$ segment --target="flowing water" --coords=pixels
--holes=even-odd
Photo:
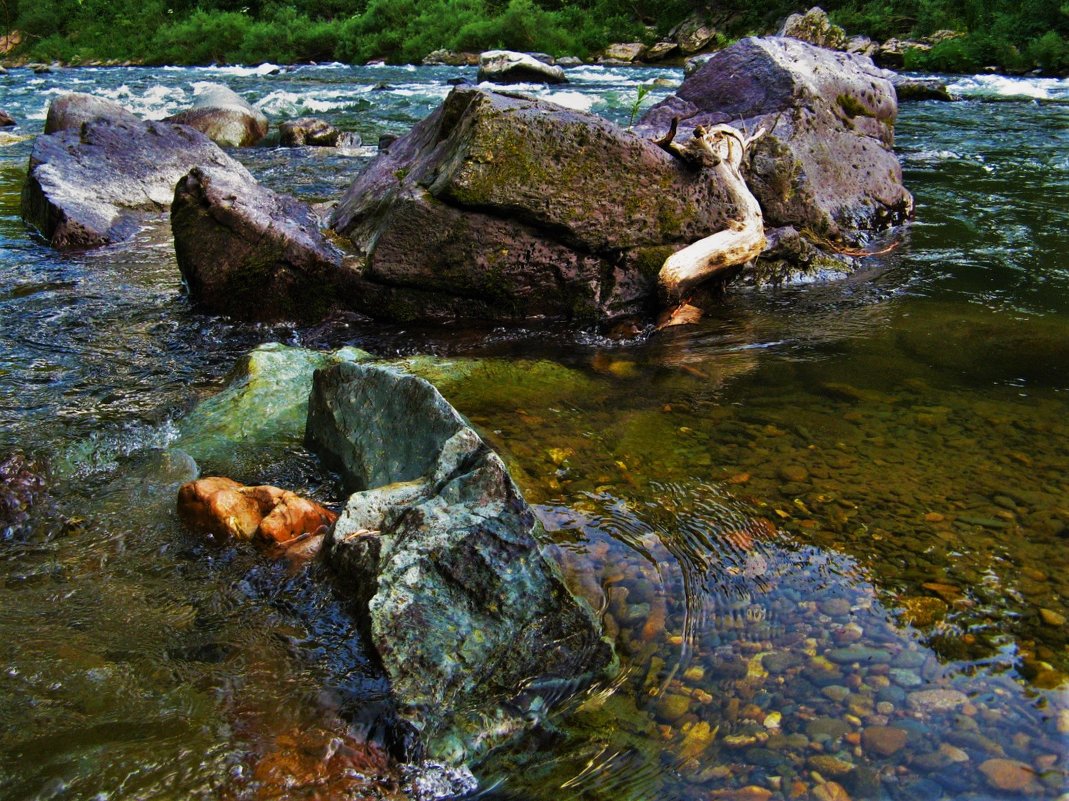
[[[439,103],[463,69],[327,67],[14,71],[0,78],[0,104],[21,122],[0,146],[0,452],[26,454],[34,511],[0,538],[0,797],[7,799],[369,798],[395,795],[383,750],[392,749],[388,687],[363,648],[346,602],[317,571],[292,567],[249,548],[209,546],[177,524],[174,491],[196,468],[171,446],[195,403],[217,393],[236,360],[269,341],[322,349],[354,344],[383,357],[410,358],[444,377],[450,399],[504,456],[550,532],[554,551],[573,586],[597,605],[622,657],[623,672],[610,686],[530,688],[531,729],[474,758],[483,797],[518,799],[1065,798],[1069,702],[1069,81],[981,76],[955,80],[962,102],[903,106],[896,138],[918,214],[895,250],[843,281],[736,289],[699,326],[620,343],[573,331],[410,331],[342,319],[319,325],[244,326],[194,313],[185,302],[167,233],[147,228],[137,241],[83,255],[58,255],[30,236],[19,219],[19,195],[30,145],[52,97],[69,90],[99,93],[155,119],[187,106],[200,81],[224,81],[277,119],[315,113],[375,143],[382,133],[402,133]],[[235,153],[265,183],[313,202],[336,197],[373,154],[372,147],[342,152],[262,148]],[[337,504],[337,491],[293,435],[248,454],[217,455],[199,467],[250,482],[283,484]],[[644,104],[670,93],[679,71],[580,68],[568,88],[539,94],[628,124],[640,83],[661,79]]]

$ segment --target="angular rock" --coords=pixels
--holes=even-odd
[[[935,78],[915,78],[896,74],[892,74],[891,81],[896,93],[897,99],[899,103],[911,101],[929,100],[950,101],[954,99],[948,90],[946,84]]]
[[[644,60],[651,63],[661,61],[672,56],[678,55],[680,51],[678,43],[671,41],[661,41],[654,44],[649,47],[643,56]]]
[[[223,537],[247,540],[256,537],[283,545],[306,534],[322,533],[338,519],[335,513],[310,500],[301,497],[292,492],[271,486],[246,486],[225,477],[208,477],[186,483],[178,491],[178,513],[186,525],[195,530]]]
[[[325,147],[355,147],[361,144],[360,138],[356,133],[343,132],[323,119],[308,117],[283,122],[279,125],[280,145],[286,147],[314,146]]]
[[[452,50],[439,49],[427,54],[422,60],[422,64],[430,66],[435,65],[451,66],[455,67],[464,66],[478,66],[481,56],[477,53],[450,51]]]
[[[622,62],[631,62],[642,59],[645,54],[647,49],[645,45],[640,42],[634,43],[620,43],[612,44],[605,48],[602,54],[602,59]]]
[[[266,116],[229,88],[220,84],[202,84],[198,89],[192,108],[169,117],[165,121],[186,125],[202,132],[218,145],[225,147],[240,147],[254,145],[267,135],[269,126]]]
[[[500,707],[503,701],[537,693],[535,688],[593,680],[614,662],[612,652],[591,609],[568,592],[558,570],[539,550],[540,527],[500,460],[431,385],[421,379],[380,366],[341,364],[316,372],[309,408],[306,442],[354,491],[326,544],[326,559],[354,593],[366,619],[371,641],[391,681],[401,714],[418,730],[430,756],[456,762],[488,736],[487,725],[506,730],[513,726]]]
[[[102,119],[133,124],[141,122],[138,118],[118,103],[112,100],[82,93],[70,93],[61,96],[52,101],[47,112],[44,133],[49,134],[68,129],[80,129],[84,123]]]
[[[22,194],[22,217],[57,248],[88,248],[121,241],[136,232],[145,217],[168,209],[173,198],[175,183],[195,165],[215,166],[247,176],[246,170],[200,133],[189,128],[167,123],[105,118],[85,122],[79,127],[36,137]]]
[[[344,280],[343,255],[319,232],[318,219],[307,205],[259,185],[244,169],[205,165],[191,170],[176,185],[170,214],[177,261],[194,303],[208,311],[246,319],[319,319],[335,304],[335,287]]]
[[[878,44],[868,37],[861,35],[856,35],[848,38],[845,48],[846,52],[871,58],[875,55],[878,50]]]
[[[454,316],[493,320],[531,319],[539,317],[595,320],[645,312],[655,294],[655,275],[669,253],[727,226],[735,211],[724,187],[713,180],[711,170],[683,162],[646,140],[593,115],[568,110],[546,102],[457,87],[438,110],[381,153],[347,191],[331,216],[330,227],[349,238],[366,262],[364,278],[392,298],[367,310],[370,315],[444,320]]]
[[[716,37],[717,31],[702,15],[692,15],[675,27],[669,34],[678,44],[681,51],[684,55],[696,54],[712,43]]]
[[[682,84],[675,95],[653,107],[641,121],[638,132],[653,136],[667,131],[674,116],[681,119],[679,136],[698,125],[731,124],[751,131],[764,126],[769,132],[755,146],[746,182],[762,207],[766,226],[806,230],[822,240],[860,245],[868,233],[908,219],[913,209],[912,195],[902,186],[900,165],[893,151],[893,128],[898,109],[894,91],[885,73],[873,67],[867,58],[826,50],[791,38],[747,38],[717,53]]]
[[[818,6],[814,6],[804,14],[793,14],[788,16],[776,36],[794,38],[816,46],[834,50],[845,50],[847,45],[847,37],[845,32],[841,27],[831,23],[826,12]]]
[[[7,112],[3,110],[0,110],[0,127],[11,127],[17,124],[15,119]]]
[[[928,43],[912,40],[904,40],[892,38],[887,40],[878,46],[875,53],[872,57],[874,62],[881,67],[892,69],[901,69],[904,65],[906,50],[917,49],[924,51],[928,50],[932,47]]]
[[[529,54],[503,50],[494,50],[481,53],[479,64],[478,80],[496,83],[538,83],[559,84],[567,82],[563,69],[554,65],[549,65]]]

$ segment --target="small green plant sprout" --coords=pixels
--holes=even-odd
[[[648,96],[652,88],[652,84],[642,84],[637,88],[636,98],[631,107],[628,130],[632,130],[636,117],[637,117],[644,99]]]

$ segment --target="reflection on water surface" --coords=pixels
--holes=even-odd
[[[0,794],[5,798],[400,797],[387,687],[362,650],[347,604],[325,577],[248,550],[210,547],[176,525],[174,491],[194,467],[171,447],[190,408],[215,393],[239,356],[266,340],[324,349],[353,343],[431,375],[503,456],[537,509],[571,585],[599,608],[625,667],[610,686],[528,686],[518,698],[533,725],[527,732],[487,734],[498,746],[475,765],[487,798],[677,799],[918,799],[1059,798],[1066,792],[1069,542],[1069,241],[1069,123],[1061,85],[974,81],[966,103],[905,106],[897,137],[920,216],[895,253],[843,282],[735,292],[697,328],[617,344],[581,332],[396,332],[342,318],[320,326],[243,326],[192,314],[185,304],[165,229],[146,230],[136,244],[62,257],[28,239],[18,218],[18,195],[29,144],[0,148],[0,453],[21,449],[47,464],[47,488],[32,523],[0,542]],[[402,131],[430,110],[461,70],[364,70],[328,66],[269,76],[256,72],[103,70],[0,76],[4,106],[33,131],[49,98],[63,89],[100,90],[157,117],[178,110],[196,80],[227,80],[278,115],[317,112],[375,142],[379,133]],[[330,503],[341,500],[293,433],[207,466],[247,481],[286,484]],[[367,156],[302,154],[266,148],[238,154],[269,184],[315,201],[335,195]],[[638,84],[662,72],[585,69],[564,98],[620,120],[629,114]]]

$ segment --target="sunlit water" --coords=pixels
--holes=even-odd
[[[918,216],[895,251],[845,281],[759,289],[739,287],[700,326],[622,344],[571,331],[424,332],[365,327],[352,319],[314,326],[249,326],[197,315],[185,303],[167,233],[147,229],[137,242],[81,256],[59,256],[26,234],[17,203],[30,145],[16,136],[39,131],[48,101],[66,90],[98,92],[156,119],[188,105],[199,81],[225,81],[275,118],[319,114],[374,144],[382,133],[404,133],[471,70],[326,67],[271,72],[270,68],[65,70],[0,76],[0,104],[22,123],[0,149],[0,455],[21,450],[47,467],[49,490],[31,519],[0,541],[0,796],[13,799],[372,797],[393,791],[372,781],[393,743],[388,688],[364,652],[344,598],[319,571],[294,569],[250,548],[209,546],[176,524],[174,493],[193,467],[169,446],[192,406],[216,392],[240,355],[268,340],[325,349],[353,343],[388,358],[433,354],[442,373],[464,372],[447,394],[504,456],[556,542],[553,548],[573,586],[601,611],[625,666],[613,685],[531,692],[531,730],[476,758],[484,797],[527,799],[890,798],[915,799],[1059,798],[1066,790],[1069,557],[1069,83],[979,76],[953,81],[962,103],[906,105],[896,130],[907,183],[917,196]],[[336,197],[372,155],[373,147],[342,153],[265,147],[236,153],[263,182],[315,202]],[[640,82],[681,80],[679,71],[581,68],[567,88],[537,93],[627,124]],[[293,437],[262,453],[200,466],[246,481],[284,484],[337,504],[337,490]],[[646,105],[672,90],[658,85]]]

